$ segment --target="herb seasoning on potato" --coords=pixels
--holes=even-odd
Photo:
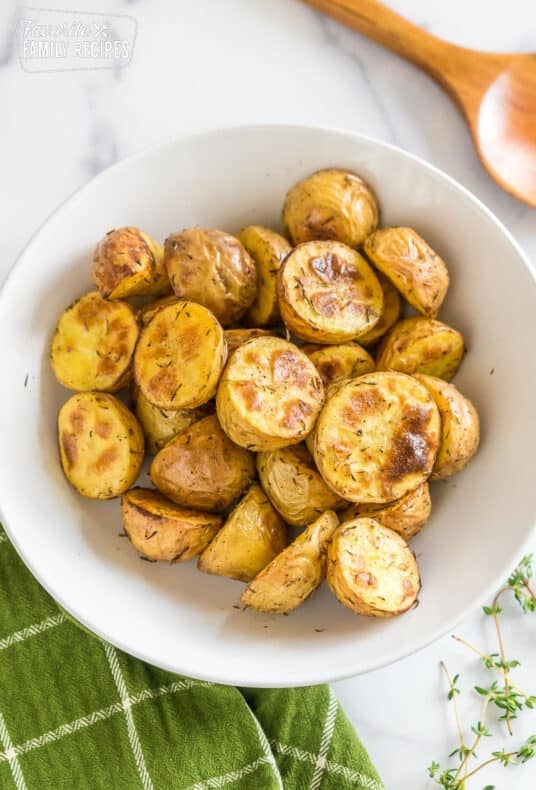
[[[108,232],[104,238],[98,243],[94,253],[92,272],[94,282],[103,297],[110,298],[122,298],[132,296],[158,296],[168,293],[171,289],[169,279],[163,261],[163,247],[147,234],[135,227],[122,227]]]
[[[354,519],[358,517],[368,517],[372,518],[382,525],[391,529],[408,541],[418,533],[425,525],[430,515],[432,506],[429,485],[425,482],[399,499],[387,504],[353,504],[341,513],[340,518],[342,522]]]
[[[373,371],[375,367],[375,361],[368,352],[357,343],[347,343],[342,345],[324,346],[303,346],[302,350],[307,354],[321,375],[326,390],[333,384]]]
[[[194,423],[207,416],[204,410],[196,409],[165,410],[151,404],[135,385],[132,389],[132,398],[136,415],[144,432],[147,453],[154,456],[168,442],[182,431]]]
[[[291,246],[283,236],[267,228],[252,225],[245,228],[238,234],[238,238],[254,261],[257,269],[257,292],[253,303],[247,313],[247,318],[250,323],[260,327],[274,323],[279,319],[279,312],[276,285],[277,273],[283,260],[291,250]]]

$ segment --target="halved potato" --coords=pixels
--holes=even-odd
[[[162,246],[138,228],[129,226],[109,231],[97,245],[94,253],[92,271],[93,281],[103,297],[112,298],[122,298],[136,295],[145,296],[158,296],[169,292],[171,287],[163,259],[164,254]]]
[[[382,525],[391,529],[408,541],[420,531],[430,516],[432,503],[430,495],[429,484],[425,482],[396,501],[384,505],[354,504],[342,512],[340,517],[342,522],[361,517],[367,517],[372,518]]]
[[[412,375],[418,373],[435,376],[448,381],[454,376],[463,358],[465,350],[463,337],[460,332],[441,322],[421,317],[411,317],[399,321],[383,339],[378,353],[377,370],[394,370]]]
[[[220,516],[182,508],[168,501],[156,491],[137,487],[129,490],[121,497],[121,513],[125,531],[135,549],[148,559],[167,561],[174,563],[186,561],[198,555],[209,543],[221,527],[222,521]]]
[[[257,455],[257,471],[261,485],[274,506],[286,522],[291,525],[300,526],[310,523],[326,510],[338,510],[345,506],[345,502],[328,487],[321,477],[310,454],[304,444],[300,444],[267,452],[262,452]]]
[[[277,336],[276,332],[271,330],[259,328],[235,328],[231,329],[227,329],[224,333],[229,355],[240,346],[249,340],[257,337],[270,336]]]
[[[429,318],[435,318],[445,297],[449,284],[449,274],[444,262],[424,240],[413,229],[406,227],[391,227],[377,230],[366,239],[363,248],[365,253],[377,269],[384,273],[412,306],[421,313]]]
[[[287,257],[279,269],[277,283],[280,313],[289,330],[303,340],[325,344],[342,343],[355,339],[369,331],[379,320],[383,310],[383,293],[380,283],[367,261],[356,251],[338,241],[313,241],[298,245]]]
[[[201,305],[191,302],[183,301],[161,308],[142,332],[136,350],[134,360],[134,376],[140,390],[150,403],[163,409],[175,410],[183,408],[194,408],[207,402],[215,393],[220,375],[226,360],[227,352],[223,329],[211,312]]]
[[[364,335],[360,335],[359,340],[360,345],[367,347],[371,346],[378,340],[398,321],[401,311],[401,301],[400,294],[390,281],[380,272],[375,273],[382,287],[384,299],[383,306],[383,310],[379,320],[371,330]]]
[[[321,375],[326,390],[333,384],[371,372],[375,369],[375,362],[371,355],[357,343],[347,343],[338,345],[326,346],[303,346],[302,350],[307,354]]]
[[[276,556],[283,550],[287,543],[286,528],[259,485],[253,485],[229,515],[223,527],[199,557],[198,566],[199,570],[207,573],[247,582],[253,578]]]
[[[384,503],[399,499],[422,483],[430,476],[440,444],[441,424],[438,408],[425,387],[412,377],[396,372],[375,372],[342,383],[328,400],[315,426],[314,457],[321,475],[334,491],[347,500],[357,503]]]
[[[366,182],[354,173],[340,169],[331,168],[318,171],[294,185],[287,194],[283,210],[283,223],[285,231],[294,244],[321,239],[336,240],[354,247],[360,246],[369,234],[373,232],[378,225],[379,215],[378,203],[374,194]]]
[[[257,272],[257,291],[255,299],[247,314],[248,321],[257,326],[265,326],[278,320],[279,314],[276,286],[277,272],[282,262],[291,249],[291,246],[283,236],[267,228],[255,225],[245,227],[238,235],[238,238],[255,263]]]
[[[221,378],[216,397],[217,414],[223,429],[236,444],[255,451],[270,450],[299,443],[312,429],[324,399],[324,390],[320,376],[312,362],[293,344],[277,337],[258,337],[240,346],[232,355]]]
[[[160,309],[169,305],[179,303],[179,298],[172,294],[150,302],[141,307],[138,311],[138,319],[142,327],[144,327],[148,325],[154,316]]]
[[[144,437],[140,426],[135,417],[124,404],[112,395],[96,392],[84,392],[73,395],[61,408],[58,415],[58,437],[61,463],[66,478],[77,491],[84,496],[95,499],[109,499],[121,494],[133,485],[141,469],[144,456]]]
[[[222,430],[215,415],[211,415],[188,427],[166,445],[153,459],[150,469],[151,480],[159,491],[177,504],[210,512],[226,510],[252,481],[255,474],[255,457],[246,450],[235,445]]]
[[[51,344],[50,359],[55,376],[62,385],[75,391],[95,391],[116,392],[128,383],[131,373],[131,363],[139,332],[139,326],[133,309],[126,302],[103,299],[96,290],[84,295],[63,312],[58,322]]]
[[[253,302],[256,292],[257,277],[255,264],[238,239],[222,231],[199,228],[192,228],[169,236],[165,242],[165,262],[174,292],[178,297],[200,303],[212,311],[223,326],[228,326],[238,321]]]
[[[246,607],[269,613],[286,613],[296,608],[304,602],[322,582],[326,575],[326,555],[329,542],[338,525],[338,519],[334,511],[327,511],[319,517],[310,525],[254,578],[242,594],[241,603]]]
[[[474,406],[467,398],[463,396],[455,386],[435,377],[423,375],[414,376],[426,387],[438,407],[442,421],[441,443],[432,474],[432,479],[444,479],[463,469],[475,454],[478,448],[480,439],[479,416]]]
[[[358,614],[379,617],[400,615],[415,605],[420,589],[420,574],[414,554],[400,535],[371,518],[357,518],[342,524],[335,532],[328,550],[327,579],[329,587],[341,603]]]
[[[181,409],[173,411],[162,409],[150,403],[135,385],[132,389],[132,394],[135,412],[144,432],[146,443],[146,450],[149,454],[154,455],[159,452],[166,443],[186,428],[206,416],[203,410],[195,409]]]

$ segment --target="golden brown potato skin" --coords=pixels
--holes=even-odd
[[[173,290],[178,297],[200,303],[211,310],[223,326],[228,326],[238,322],[252,303],[256,295],[257,277],[255,263],[237,238],[218,230],[192,228],[170,235],[165,242],[165,262]]]
[[[441,425],[437,406],[424,386],[412,377],[394,372],[375,372],[342,383],[329,398],[317,421],[314,434],[314,456],[319,472],[331,488],[343,498],[356,503],[380,504],[399,499],[425,481],[430,475],[439,449]]]
[[[202,409],[182,409],[171,411],[159,408],[150,403],[135,385],[132,389],[132,397],[136,415],[143,430],[146,443],[146,450],[148,454],[154,455],[160,451],[165,444],[186,428],[207,415]]]
[[[356,174],[342,169],[331,168],[318,171],[294,185],[287,194],[283,209],[283,223],[286,233],[295,245],[304,242],[314,240],[336,240],[353,247],[359,247],[378,225],[379,217],[378,203],[370,187]]]
[[[229,355],[239,347],[248,341],[256,337],[273,336],[278,336],[276,331],[267,329],[257,328],[232,328],[225,330],[224,333]]]
[[[357,343],[348,343],[332,346],[303,346],[302,350],[307,354],[321,375],[326,391],[333,384],[368,373],[375,369],[375,362],[371,355]]]
[[[321,379],[313,363],[294,345],[278,337],[259,337],[242,345],[232,354],[221,378],[216,397],[217,414],[223,429],[236,444],[257,451],[269,450],[300,443],[311,430],[324,400],[324,390]]]
[[[167,444],[153,459],[150,469],[150,476],[153,483],[160,492],[179,505],[211,512],[223,511],[232,504],[252,481],[255,473],[255,463],[253,455],[246,450],[233,444],[222,430],[216,417],[212,415],[197,422],[184,430]]]
[[[377,230],[366,239],[363,249],[369,259],[394,285],[413,307],[428,318],[435,318],[445,297],[449,284],[449,274],[444,262],[424,240],[413,229],[406,227],[391,227]]]
[[[175,304],[179,302],[179,298],[172,294],[150,302],[141,307],[138,311],[137,314],[139,322],[142,328],[146,327],[150,322],[156,313],[161,309],[171,304]]]
[[[340,510],[346,502],[336,495],[326,484],[321,477],[310,454],[304,444],[300,444],[272,451],[259,453],[257,457],[257,471],[261,485],[275,508],[289,525],[300,526],[312,523],[319,515],[327,510]]]
[[[381,505],[361,504],[354,504],[342,512],[340,517],[342,522],[361,517],[367,517],[375,519],[378,523],[395,531],[407,541],[416,535],[425,525],[430,515],[432,505],[428,483],[425,482],[398,500],[391,503]]]
[[[378,322],[383,310],[383,290],[370,265],[358,252],[337,241],[311,241],[297,246],[286,258],[278,271],[277,285],[280,313],[288,329],[299,338],[313,343],[330,344],[342,343],[353,340],[366,333]]]
[[[124,404],[112,395],[96,392],[84,392],[73,395],[61,408],[58,415],[58,438],[61,463],[66,478],[79,493],[86,497],[96,499],[109,499],[121,494],[133,485],[141,469],[144,456],[144,439],[142,431],[135,417]]]
[[[163,261],[163,247],[147,234],[135,227],[128,226],[109,231],[97,245],[94,253],[92,270],[93,280],[102,296],[108,298],[123,298],[136,295],[143,296],[158,296],[168,293],[171,289],[170,282]]]
[[[287,543],[286,528],[259,485],[253,485],[232,511],[222,528],[199,558],[198,567],[200,571],[246,582],[251,580],[276,556],[283,550]]]
[[[375,272],[383,291],[383,310],[379,320],[372,329],[363,335],[360,335],[359,340],[360,345],[367,347],[371,346],[388,332],[391,327],[398,321],[401,313],[401,300],[400,295],[391,282],[380,272]]]
[[[418,373],[435,376],[449,381],[459,368],[465,352],[463,336],[456,330],[442,322],[421,317],[411,317],[399,321],[384,338],[378,351],[377,370],[394,370],[412,375]]]
[[[423,375],[414,376],[426,387],[438,407],[442,421],[442,430],[441,443],[432,474],[432,479],[444,479],[462,470],[475,454],[479,446],[480,436],[479,417],[474,405],[467,398],[463,396],[455,386],[435,377]]]
[[[238,238],[254,261],[257,269],[257,291],[255,299],[247,313],[247,320],[255,326],[265,326],[276,322],[279,318],[279,311],[276,286],[277,273],[281,263],[290,251],[292,247],[283,236],[267,228],[256,225],[246,226],[238,235]]]
[[[310,525],[285,549],[251,581],[241,597],[241,603],[246,607],[269,613],[286,613],[296,608],[304,602],[322,582],[326,574],[326,557],[328,544],[338,525],[338,520],[334,511],[327,511],[319,517]]]
[[[358,614],[379,617],[400,615],[415,605],[420,589],[420,576],[414,554],[401,536],[371,518],[357,518],[349,522],[344,522],[335,532],[328,550],[327,580],[330,588],[340,602]]]
[[[129,490],[121,497],[121,513],[125,531],[135,549],[148,559],[172,562],[184,562],[198,555],[208,544],[220,529],[222,521],[220,516],[182,508],[168,501],[156,491],[137,487]]]

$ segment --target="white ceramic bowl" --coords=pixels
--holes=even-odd
[[[28,567],[59,603],[84,625],[122,649],[163,668],[199,678],[246,686],[307,685],[368,671],[406,655],[446,632],[508,573],[524,547],[535,519],[534,449],[536,445],[534,342],[536,338],[536,287],[522,253],[504,227],[465,189],[426,163],[394,147],[347,132],[296,126],[256,126],[216,131],[182,139],[124,161],[101,174],[62,205],[31,241],[11,273],[0,297],[0,505],[6,530]],[[122,539],[118,501],[103,503],[83,499],[67,485],[59,465],[55,430],[57,410],[69,393],[57,384],[48,365],[48,346],[57,317],[67,304],[90,288],[90,263],[93,245],[109,228],[137,224],[162,241],[169,232],[196,224],[235,232],[249,222],[278,227],[284,192],[299,178],[325,165],[344,167],[359,172],[378,192],[384,224],[406,224],[416,228],[447,261],[452,284],[440,317],[463,331],[469,351],[455,382],[477,404],[482,420],[482,448],[468,469],[448,482],[433,485],[433,518],[413,543],[422,571],[423,586],[419,607],[400,618],[384,621],[359,617],[340,606],[325,587],[289,617],[266,616],[234,609],[243,586],[239,583],[198,573],[194,562],[175,566],[142,562],[127,540]]]

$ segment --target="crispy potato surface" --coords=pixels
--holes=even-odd
[[[332,346],[303,346],[302,350],[307,354],[321,375],[326,390],[333,384],[368,373],[375,369],[375,361],[368,352],[357,343],[348,343]]]
[[[143,296],[157,296],[168,293],[171,289],[170,283],[163,260],[164,254],[162,246],[147,234],[135,227],[130,226],[109,231],[97,245],[94,253],[92,270],[93,280],[102,296],[108,298],[123,298],[136,295]]]
[[[367,517],[372,518],[382,525],[391,529],[408,541],[421,530],[430,516],[432,503],[430,495],[429,484],[425,482],[396,501],[384,505],[354,504],[343,511],[340,517],[342,522],[361,517]]]
[[[120,400],[111,395],[98,392],[83,392],[73,395],[61,408],[58,415],[58,438],[61,463],[66,478],[77,491],[84,496],[95,499],[109,499],[121,494],[133,485],[140,471],[144,455],[144,440],[142,431],[135,417]]]
[[[164,445],[183,430],[206,416],[205,411],[198,409],[181,409],[173,411],[162,409],[150,403],[140,391],[138,387],[134,386],[132,394],[136,415],[144,432],[147,453],[154,455],[160,451]]]
[[[286,613],[296,608],[304,602],[322,582],[326,574],[326,555],[329,542],[338,525],[338,519],[334,511],[327,511],[306,528],[303,532],[252,580],[242,595],[241,602],[245,607],[268,613]]]
[[[268,329],[256,328],[233,328],[231,329],[227,329],[224,333],[229,355],[240,346],[249,340],[257,337],[270,336],[278,336],[275,330],[273,331]]]
[[[337,241],[312,241],[297,246],[287,257],[279,269],[277,283],[280,313],[289,330],[303,340],[325,344],[343,343],[355,339],[369,331],[379,320],[383,310],[383,290],[370,265],[358,252]]]
[[[328,400],[315,426],[314,445],[314,458],[324,480],[343,498],[356,503],[384,503],[399,499],[422,483],[430,476],[440,444],[441,423],[437,406],[424,386],[413,378],[396,372],[375,372],[342,383]]]
[[[454,376],[462,361],[465,350],[463,337],[460,332],[441,322],[420,317],[411,317],[399,321],[383,339],[378,352],[377,370],[394,370],[412,375],[418,373],[439,377],[448,381]]]
[[[150,302],[144,305],[138,310],[137,314],[139,322],[142,328],[148,325],[154,316],[161,308],[169,305],[179,303],[179,298],[172,294]]]
[[[363,335],[360,335],[359,340],[360,345],[367,347],[371,346],[385,334],[399,319],[401,311],[401,301],[400,294],[389,280],[380,272],[375,272],[383,291],[383,310],[379,320],[372,329]]]
[[[327,579],[329,587],[341,603],[358,614],[379,617],[387,617],[401,614],[415,605],[420,589],[420,575],[414,555],[403,538],[399,535],[371,518],[357,518],[352,521],[343,523],[335,532],[328,550]]]
[[[245,227],[238,235],[238,238],[255,263],[257,272],[257,292],[254,300],[247,314],[248,321],[256,326],[263,326],[271,324],[277,321],[279,317],[279,312],[276,287],[277,272],[282,262],[291,249],[291,246],[283,236],[267,228],[255,225]]]
[[[51,344],[50,356],[52,368],[57,379],[63,386],[76,391],[93,391],[116,392],[129,382],[132,359],[139,332],[139,327],[134,311],[126,302],[103,299],[96,290],[84,295],[64,311],[60,317]]]
[[[287,194],[283,209],[283,223],[285,231],[294,244],[315,240],[334,240],[342,242],[352,247],[359,247],[368,235],[374,231],[379,222],[379,212],[377,200],[370,187],[357,174],[340,169],[331,168],[318,171],[294,185]]]
[[[220,375],[226,360],[227,352],[223,329],[210,311],[197,303],[181,301],[161,308],[142,332],[136,350],[134,360],[134,376],[140,390],[150,403],[163,409],[174,410],[185,408],[194,408],[207,402],[215,393]]]
[[[312,429],[323,402],[324,390],[320,376],[312,362],[294,345],[278,337],[259,337],[242,345],[233,353],[221,378],[216,397],[217,414],[223,429],[236,444],[257,451],[270,450],[299,443]]]
[[[223,326],[228,326],[240,320],[255,298],[256,293],[257,277],[255,263],[238,239],[222,231],[198,228],[192,228],[169,236],[165,242],[165,262],[173,290],[178,297],[198,302],[211,310]]]
[[[167,561],[174,563],[186,561],[198,555],[208,544],[220,529],[222,521],[220,516],[182,508],[168,501],[156,491],[137,487],[129,490],[121,497],[121,513],[125,531],[135,549],[148,559]]]

